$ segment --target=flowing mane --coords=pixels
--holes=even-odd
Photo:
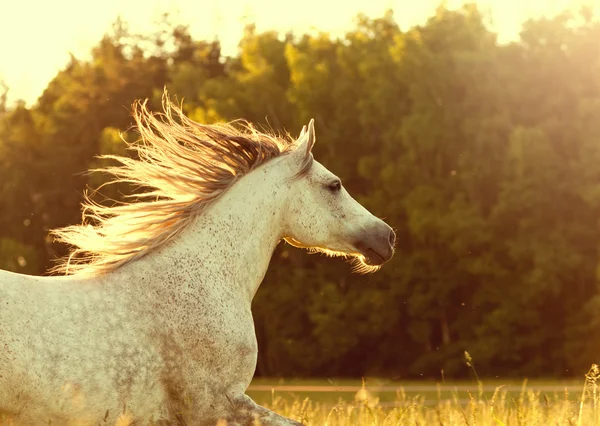
[[[162,99],[163,113],[149,112],[146,101],[133,103],[133,118],[141,139],[128,145],[138,159],[107,154],[100,157],[118,161],[121,165],[92,170],[110,174],[113,178],[108,184],[126,182],[149,190],[130,196],[135,200],[108,207],[95,202],[86,194],[83,204],[83,223],[51,231],[57,240],[72,247],[69,255],[60,261],[51,271],[56,273],[90,275],[103,274],[142,257],[178,235],[198,215],[241,177],[270,160],[296,149],[292,139],[287,133],[283,136],[260,132],[244,119],[222,124],[205,125],[195,122],[184,115],[180,107],[172,103],[165,92]],[[305,173],[312,165],[312,155],[308,152],[299,174]]]

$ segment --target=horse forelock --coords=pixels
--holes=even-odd
[[[297,148],[289,135],[276,135],[270,131],[260,132],[250,123],[244,120],[208,125],[196,122],[187,117],[179,106],[173,103],[165,91],[162,101],[163,112],[153,113],[147,107],[147,101],[134,103],[133,114],[136,129],[140,136],[137,142],[127,144],[138,158],[110,155],[99,157],[114,160],[120,164],[91,171],[109,174],[112,178],[107,184],[125,182],[149,190],[129,196],[134,201],[117,203],[112,206],[104,206],[92,200],[88,194],[84,195],[82,224],[69,226],[51,231],[57,240],[71,246],[70,253],[50,271],[57,273],[87,275],[100,275],[140,258],[174,238],[215,200],[228,189],[241,177],[269,161]],[[313,163],[312,153],[307,152],[296,177],[306,174]]]

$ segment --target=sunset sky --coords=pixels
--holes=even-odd
[[[280,1],[256,0],[107,0],[100,2],[87,2],[79,0],[19,0],[1,6],[0,21],[0,80],[4,80],[10,88],[9,103],[22,98],[29,104],[34,102],[54,75],[67,63],[69,51],[81,58],[85,57],[120,14],[134,31],[149,31],[162,12],[171,11],[179,22],[190,25],[192,35],[198,38],[212,38],[216,36],[221,40],[226,54],[234,53],[245,22],[255,22],[259,31],[269,29],[302,33],[316,29],[338,35],[352,28],[354,18],[360,11],[372,17],[380,16],[391,7],[402,30],[424,22],[434,11],[440,0],[405,1],[393,0],[345,1],[326,0]],[[517,37],[521,23],[529,17],[554,14],[566,8],[577,7],[587,1],[579,0],[477,0],[480,7],[491,12],[493,27],[504,41]],[[459,6],[464,1],[450,0],[445,3],[450,9]]]

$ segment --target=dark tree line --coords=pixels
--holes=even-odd
[[[7,109],[5,96],[0,98],[0,268],[41,275],[64,250],[47,237],[49,229],[80,221],[80,197],[87,185],[98,186],[102,178],[81,173],[97,164],[98,153],[125,153],[118,131],[126,131],[131,123],[128,107],[137,98],[148,98],[157,106],[163,87],[184,100],[186,112],[196,121],[213,122],[241,117],[295,134],[314,116],[317,132],[316,157],[339,176],[360,202],[398,229],[398,255],[376,275],[353,275],[345,262],[313,256],[281,244],[253,307],[260,347],[258,374],[328,376],[377,374],[389,377],[438,377],[442,368],[447,377],[465,375],[462,351],[469,350],[483,376],[568,376],[585,371],[600,355],[600,23],[588,10],[525,23],[519,41],[500,45],[474,5],[453,11],[440,8],[425,25],[401,32],[390,13],[374,21],[359,15],[354,28],[341,40],[322,35],[277,34],[247,27],[235,57],[223,57],[218,41],[194,40],[184,26],[168,25],[149,36],[132,35],[121,21],[97,44],[89,61],[72,58],[31,108],[19,104]]]

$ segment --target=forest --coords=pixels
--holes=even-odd
[[[390,11],[375,20],[359,14],[351,30],[338,39],[326,33],[282,34],[247,25],[235,56],[224,56],[218,40],[195,40],[187,27],[167,20],[154,34],[135,34],[119,19],[86,59],[72,57],[32,106],[7,104],[6,90],[0,98],[0,269],[29,274],[44,274],[67,249],[50,239],[49,230],[82,221],[80,207],[84,190],[102,185],[104,176],[84,172],[99,165],[98,154],[127,154],[123,140],[135,140],[130,107],[136,99],[147,99],[157,109],[164,87],[183,102],[184,110],[194,120],[208,124],[240,118],[295,135],[313,117],[316,124],[315,158],[343,179],[344,185],[359,202],[396,229],[397,255],[376,274],[354,275],[348,263],[279,244],[253,306],[259,346],[258,376],[337,377],[383,376],[394,379],[468,377],[463,355],[468,350],[481,377],[580,377],[600,355],[600,20],[588,9],[525,22],[518,40],[502,44],[486,24],[485,15],[471,4],[454,11],[441,7],[425,24],[402,31]],[[107,188],[105,196],[120,198],[120,190]]]

